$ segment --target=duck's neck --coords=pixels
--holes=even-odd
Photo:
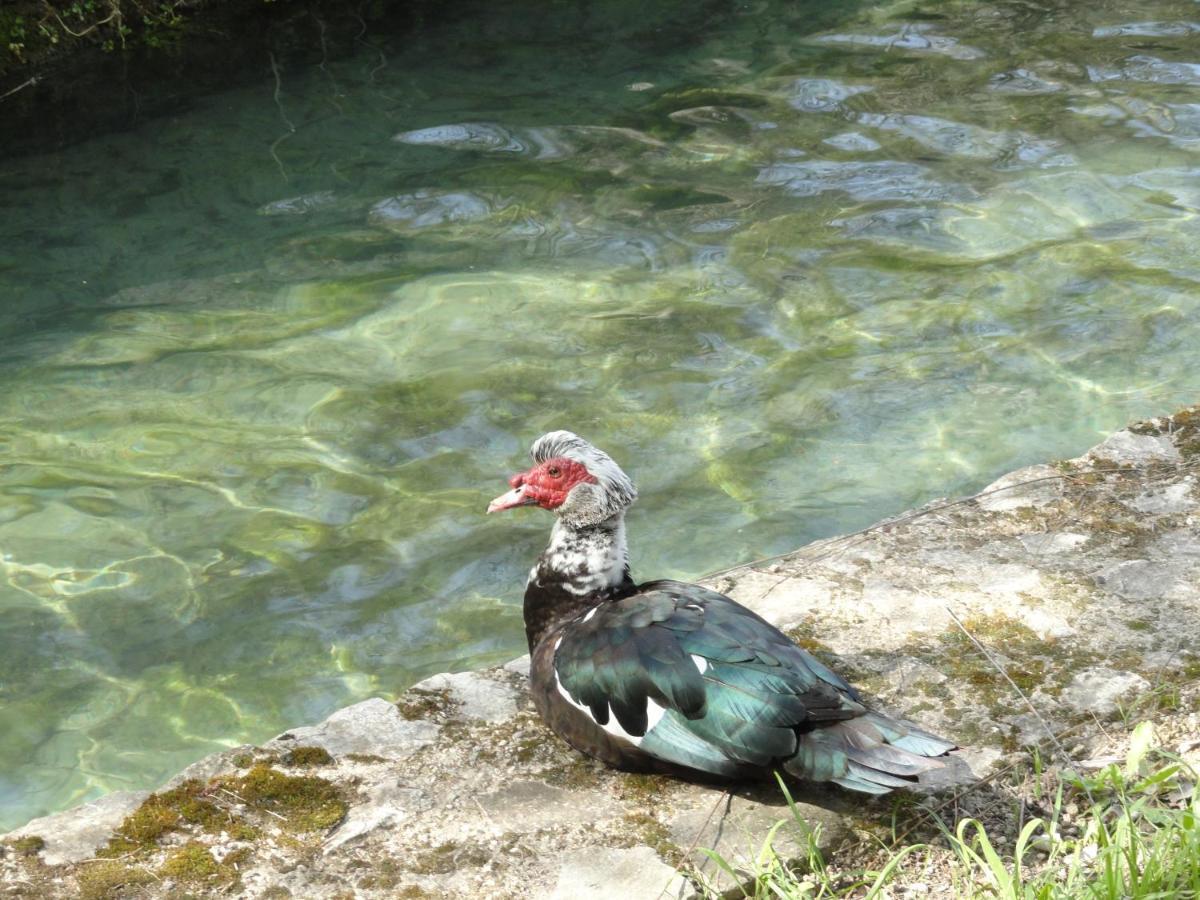
[[[530,573],[524,600],[524,617],[530,649],[554,626],[582,614],[602,601],[628,595],[635,588],[630,577],[623,512],[599,524],[581,527],[569,525],[559,520],[554,525],[549,544]]]

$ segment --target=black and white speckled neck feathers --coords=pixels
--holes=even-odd
[[[552,529],[550,542],[530,572],[524,596],[524,617],[530,651],[550,630],[582,615],[600,603],[627,596],[637,590],[630,576],[623,511],[598,524],[579,527],[558,519]]]

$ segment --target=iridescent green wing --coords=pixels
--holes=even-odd
[[[746,765],[764,766],[797,752],[798,732],[863,714],[855,691],[842,679],[760,617],[718,593],[690,584],[661,580],[644,585],[637,595],[601,606],[568,630],[554,656],[560,690],[610,732],[618,728],[644,751],[664,760],[724,774]]]

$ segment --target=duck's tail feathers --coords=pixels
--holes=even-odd
[[[833,723],[801,735],[798,753],[782,764],[786,772],[806,780],[831,781],[847,789],[880,795],[898,787],[911,787],[921,774],[941,767],[944,763],[937,758],[956,748],[954,743],[877,713],[870,712],[854,719]]]

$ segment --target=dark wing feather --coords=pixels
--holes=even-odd
[[[578,703],[588,706],[598,724],[608,723],[609,710],[627,734],[646,737],[640,748],[662,759],[721,773],[739,765],[765,766],[797,752],[798,733],[824,724],[853,718],[865,712],[851,686],[761,618],[718,593],[690,584],[659,580],[643,586],[636,595],[600,606],[590,618],[569,627],[555,654],[555,668],[561,686]],[[647,699],[667,709],[662,721],[647,734]],[[691,657],[704,659],[700,667]]]

